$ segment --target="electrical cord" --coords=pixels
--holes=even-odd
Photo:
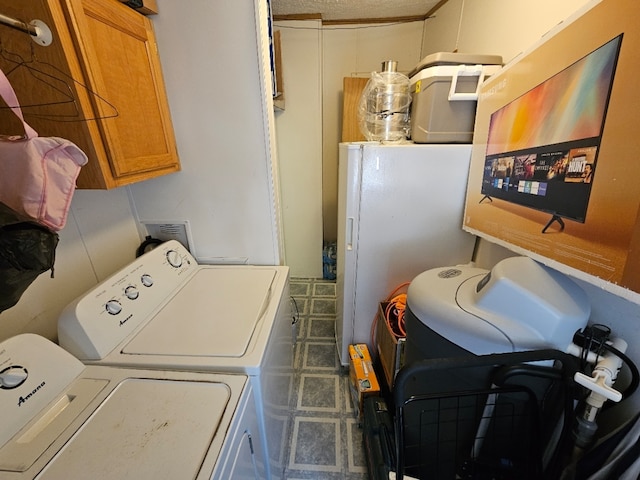
[[[290,298],[290,302],[292,309],[292,325],[296,325],[299,322],[300,314],[298,306],[296,299],[292,296]]]
[[[385,310],[385,320],[390,332],[397,338],[406,337],[406,332],[404,324],[404,315],[406,307],[406,299],[407,295],[405,293],[401,293],[390,299]]]
[[[393,334],[395,338],[402,338],[406,336],[404,324],[404,314],[406,307],[406,293],[398,293],[400,290],[408,288],[411,282],[405,282],[398,285],[387,297],[382,303],[387,303],[384,314],[384,320],[388,326],[388,330]],[[378,318],[377,312],[373,320],[371,330],[371,344],[375,345],[376,338],[375,337]]]

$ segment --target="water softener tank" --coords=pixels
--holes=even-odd
[[[360,129],[368,141],[388,141],[393,142],[405,140],[409,134],[410,126],[409,108],[411,101],[410,85],[409,78],[404,74],[397,72],[397,61],[384,61],[382,65],[382,72],[373,72],[362,93],[358,113]]]
[[[417,276],[411,283],[408,290],[405,317],[407,336],[405,348],[406,363],[422,359],[481,355],[543,349],[566,350],[576,331],[585,327],[590,316],[590,302],[585,292],[567,276],[526,257],[512,257],[501,261],[490,271],[469,266],[446,267],[429,270]]]

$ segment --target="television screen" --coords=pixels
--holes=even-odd
[[[597,159],[622,36],[619,35],[493,113],[490,120],[481,192],[484,196],[480,202],[497,198],[550,213],[552,217],[543,232],[555,221],[564,227],[563,218],[585,223],[592,184],[597,178]]]

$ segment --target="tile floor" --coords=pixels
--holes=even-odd
[[[348,369],[340,366],[335,343],[335,282],[318,279],[293,278],[290,282],[291,295],[298,309],[298,317],[294,364],[295,368],[290,412],[291,440],[286,447],[285,456],[286,461],[285,480],[315,479],[320,480],[364,480],[368,478],[363,448],[362,431],[355,416],[348,388]]]

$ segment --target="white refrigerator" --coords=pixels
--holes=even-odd
[[[348,345],[355,343],[366,343],[373,354],[376,346],[372,344],[372,327],[378,306],[398,285],[411,280],[420,273],[431,268],[468,263],[472,259],[475,237],[461,229],[471,149],[471,145],[411,144],[386,145],[376,142],[360,142],[339,144],[338,239],[337,247],[336,308],[336,339],[341,365],[349,364]]]

